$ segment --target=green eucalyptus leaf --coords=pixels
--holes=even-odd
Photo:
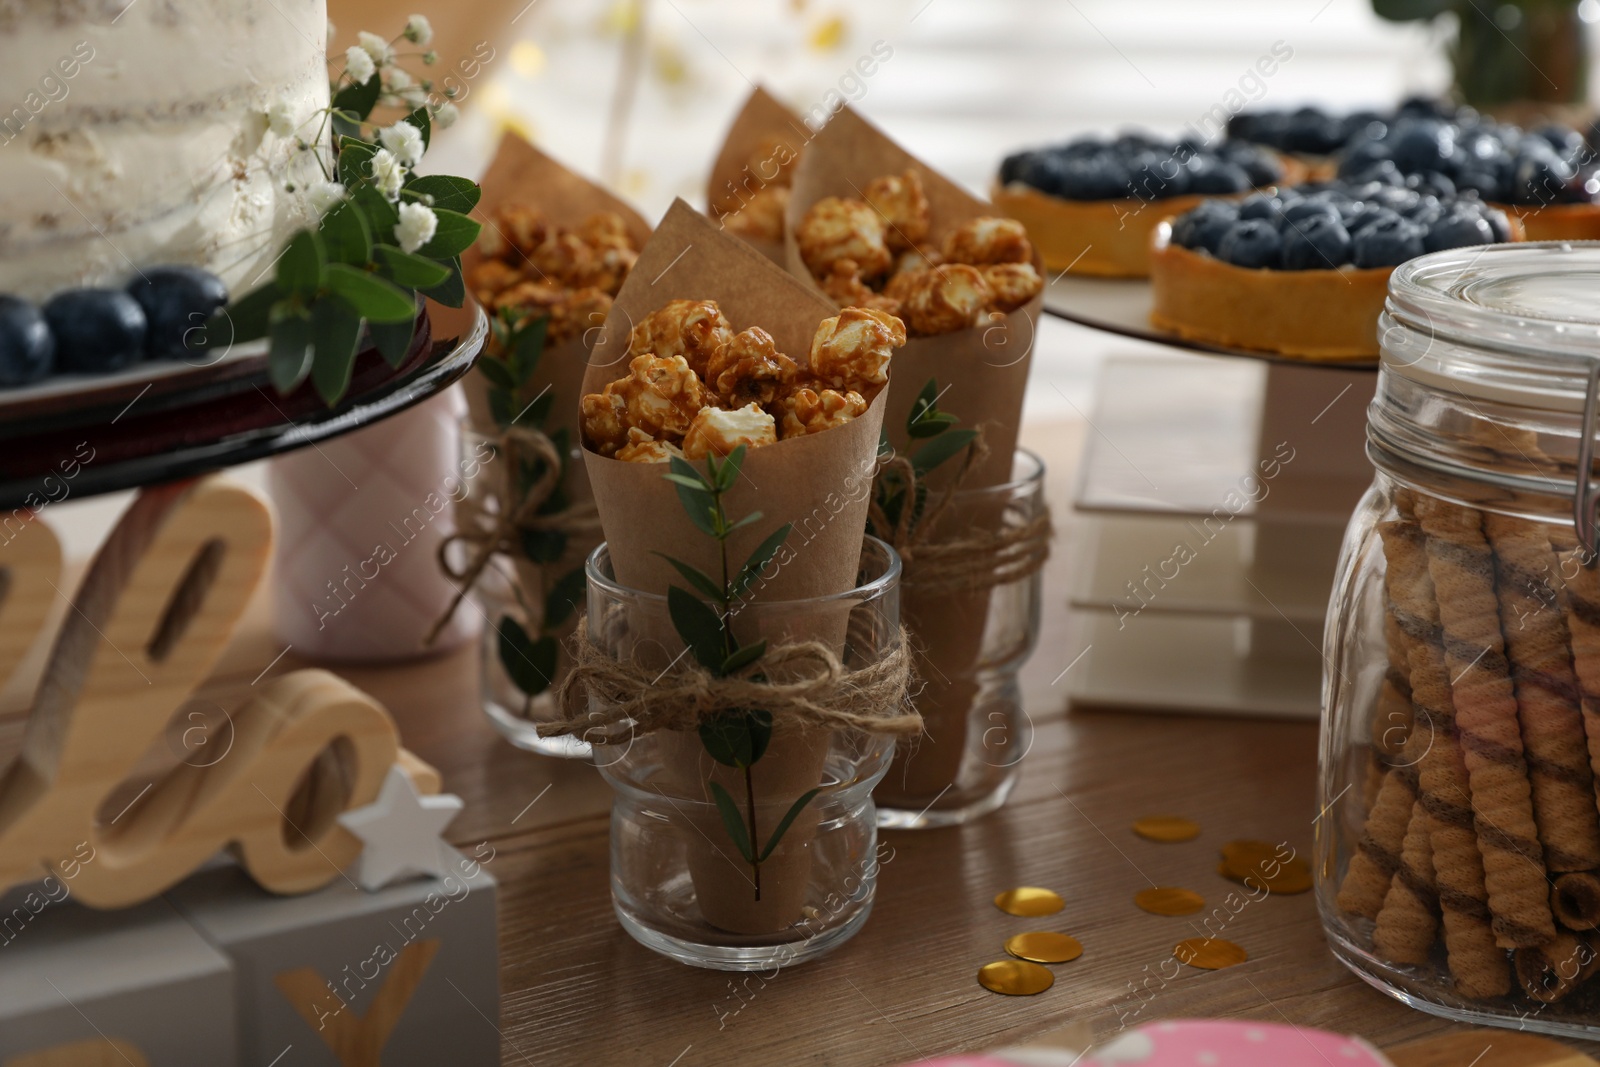
[[[911,433],[916,421],[925,412],[936,407],[938,393],[937,380],[931,377],[920,390],[909,411],[907,418],[907,432]]]
[[[714,602],[720,602],[723,598],[723,591],[712,579],[697,568],[659,552],[654,552],[670,564],[697,590],[703,595]]]
[[[280,395],[289,393],[299,385],[311,371],[313,354],[312,320],[307,313],[299,309],[284,308],[279,314],[275,314],[270,328],[269,377],[275,389]]]
[[[310,311],[314,354],[311,376],[314,387],[327,405],[331,406],[343,397],[349,385],[362,324],[361,317],[350,312],[340,301],[324,299],[316,302]]]
[[[459,255],[474,244],[482,227],[466,215],[443,208],[435,208],[434,213],[437,220],[437,226],[434,236],[428,243],[418,250],[421,255],[435,259],[448,259]]]
[[[375,275],[346,264],[334,263],[326,268],[326,283],[329,290],[347,305],[358,316],[374,322],[385,323],[411,322],[415,316],[416,310],[413,299],[409,293]]]
[[[377,103],[382,90],[380,73],[375,73],[365,82],[346,85],[332,98],[332,107],[338,110],[352,112],[360,120],[366,120]]]
[[[821,792],[821,788],[815,788],[804,794],[793,804],[775,829],[759,857],[759,861],[764,861],[769,858],[802,810]]]
[[[545,629],[554,629],[563,625],[574,613],[586,595],[587,580],[584,568],[580,566],[562,575],[552,587],[546,597],[543,624]]]
[[[499,427],[504,428],[509,426],[515,413],[512,408],[512,398],[510,393],[502,389],[489,389],[488,398],[491,416]],[[480,359],[476,366],[482,367],[484,360]]]
[[[362,267],[370,262],[372,254],[372,237],[365,218],[359,208],[348,200],[343,200],[322,218],[321,235],[328,261]]]
[[[549,414],[553,406],[555,398],[554,392],[547,389],[524,405],[520,412],[516,413],[514,420],[517,424],[533,426],[541,426]]]
[[[720,673],[724,676],[728,676],[757,661],[765,654],[767,647],[767,642],[763,640],[752,644],[744,646],[736,651],[723,662]]]
[[[506,616],[501,619],[497,629],[497,650],[500,661],[508,676],[521,692],[529,696],[537,695],[548,689],[555,675],[558,645],[554,638],[547,636],[535,639],[513,618]]]
[[[711,782],[710,787],[726,830],[743,859],[754,865],[757,861],[752,851],[749,836],[735,801],[719,783]]]
[[[431,130],[432,122],[431,115],[425,104],[411,113],[404,120],[419,130],[422,138],[425,150],[431,146]]]
[[[742,711],[725,711],[709,716],[700,722],[698,732],[703,746],[716,761],[726,766],[742,769],[754,763],[748,717]]]
[[[738,445],[726,457],[719,462],[714,455],[708,456],[708,467],[712,472],[711,482],[714,488],[722,492],[730,491],[737,482],[747,451],[746,445]]]
[[[753,764],[762,758],[770,743],[772,732],[772,717],[770,712],[758,709],[745,712],[746,728],[751,738],[751,755],[750,762]]]
[[[271,323],[273,309],[284,295],[273,282],[267,282],[251,292],[231,302],[206,322],[203,348],[225,348],[234,344],[246,343],[267,336]]]
[[[722,621],[716,611],[689,591],[677,586],[670,586],[668,592],[669,614],[679,635],[689,647],[700,664],[713,673],[718,672],[725,658]]]
[[[514,382],[510,371],[504,362],[494,357],[483,356],[475,364],[477,371],[485,377],[491,384],[500,389],[510,391],[514,389]]]
[[[738,530],[756,523],[760,521],[763,516],[761,512],[755,512],[743,517],[730,525],[726,529],[726,533],[730,534]]]
[[[532,321],[520,324],[514,335],[510,362],[513,375],[519,387],[529,381],[541,361],[547,339],[549,320],[548,315],[542,315]]]
[[[346,187],[347,191],[354,191],[360,186],[377,191],[370,185],[371,173],[371,163],[377,151],[376,146],[352,137],[343,137],[340,142],[337,166],[339,179]],[[377,226],[373,226],[373,232],[386,232]],[[377,194],[381,199],[383,194]]]
[[[368,322],[367,328],[373,347],[377,348],[387,364],[392,367],[399,367],[409,352],[414,333],[415,324],[414,320],[400,323],[382,323]]]
[[[942,434],[922,446],[911,457],[913,467],[919,477],[937,468],[966,449],[977,436],[976,430],[959,430]]]
[[[432,197],[432,206],[468,215],[477,205],[481,196],[481,188],[475,183],[465,178],[443,175],[427,175],[414,178],[405,185],[405,192]]]
[[[380,243],[375,248],[376,259],[384,276],[393,283],[406,289],[425,290],[444,284],[450,277],[452,269],[435,261],[405,251],[392,245]]]
[[[466,292],[459,256],[445,262],[452,272],[450,278],[438,286],[423,291],[425,296],[449,307],[460,308],[465,304]]]
[[[792,531],[792,524],[786,523],[761,542],[743,565],[731,584],[730,598],[741,596],[773,559]]]
[[[276,265],[276,286],[286,294],[309,298],[324,285],[326,259],[321,239],[314,230],[302,230],[294,235]]]
[[[1379,17],[1393,21],[1405,21],[1430,19],[1457,8],[1459,0],[1373,0],[1373,10]]]
[[[355,186],[350,186],[346,196],[351,202],[355,203],[367,221],[370,233],[375,234],[392,234],[399,221],[398,211],[395,205],[390,202],[374,187],[365,182]]]

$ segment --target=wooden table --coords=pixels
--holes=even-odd
[[[1189,886],[1218,908],[1234,887],[1215,873],[1218,844],[1239,836],[1287,843],[1309,859],[1315,827],[1316,728],[1312,724],[1071,711],[1051,683],[1063,669],[1067,546],[1059,544],[1046,577],[1046,619],[1041,645],[1025,673],[1025,701],[1036,732],[1019,787],[1006,808],[974,825],[924,832],[890,831],[873,915],[860,934],[830,956],[766,977],[687,969],[647,950],[626,936],[612,914],[608,882],[608,789],[591,766],[524,754],[500,740],[479,709],[475,646],[425,663],[338,669],[393,710],[407,745],[435,765],[466,805],[448,835],[465,848],[487,840],[496,852],[488,867],[500,883],[501,995],[498,1017],[506,1064],[685,1067],[709,1064],[885,1064],[1031,1041],[1063,1028],[1104,1034],[1126,1023],[1178,1016],[1238,1016],[1357,1032],[1382,1047],[1451,1027],[1373,991],[1336,963],[1325,945],[1312,893],[1247,904],[1221,931],[1248,950],[1250,962],[1216,973],[1188,969],[1166,982],[1162,967],[1176,941],[1199,934],[1206,915],[1164,919],[1136,909],[1132,895],[1151,884]],[[1086,948],[1080,960],[1056,967],[1055,987],[1036,997],[1008,998],[985,991],[974,979],[980,964],[1003,957],[1002,941],[1026,929],[1057,929],[1077,936]],[[274,643],[262,602],[195,704],[234,707],[260,678],[307,664]],[[1059,520],[1066,518],[1079,426],[1031,426],[1024,438],[1051,461],[1050,494]],[[1009,917],[990,903],[997,891],[1023,884],[1051,887],[1067,898],[1066,911],[1040,921]],[[1131,834],[1134,818],[1153,813],[1182,814],[1202,824],[1200,840],[1172,846],[1147,842]],[[20,718],[0,721],[0,753],[20,734]]]

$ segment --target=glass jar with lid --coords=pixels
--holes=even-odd
[[[1334,953],[1368,983],[1418,1008],[1457,1019],[1591,1038],[1600,1036],[1600,577],[1595,555],[1597,395],[1600,391],[1600,244],[1540,243],[1451,250],[1424,256],[1395,270],[1380,328],[1383,352],[1366,445],[1377,475],[1348,526],[1325,631],[1317,893],[1324,926]]]

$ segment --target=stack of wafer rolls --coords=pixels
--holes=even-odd
[[[1371,921],[1372,953],[1396,965],[1423,967],[1443,963],[1457,995],[1473,1001],[1517,996],[1541,1005],[1558,1003],[1600,971],[1600,866],[1600,570],[1586,567],[1569,530],[1400,489],[1394,502],[1398,517],[1379,525],[1384,561],[1386,670],[1372,698],[1364,824],[1350,854],[1335,902],[1348,915]]]

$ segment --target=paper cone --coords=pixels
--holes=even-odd
[[[891,442],[903,446],[905,421],[920,390],[929,378],[936,378],[944,393],[939,406],[959,417],[964,428],[983,427],[989,449],[988,460],[972,472],[965,484],[969,489],[1008,482],[1043,294],[996,324],[939,336],[914,338],[896,353],[885,419]],[[786,265],[791,272],[819,296],[823,292],[802,261],[794,234],[796,225],[811,206],[829,195],[864,200],[863,190],[873,179],[915,168],[921,178],[931,209],[931,231],[923,247],[937,251],[949,232],[973,217],[1003,215],[985,200],[977,199],[909,154],[847,106],[813,137],[796,169],[786,221]],[[934,487],[953,474],[954,463],[928,479]],[[1043,277],[1043,266],[1036,249],[1033,263]]]
[[[812,136],[804,121],[758,85],[753,90],[733,122],[713,165],[708,181],[707,200],[710,216],[721,223],[727,215],[738,212],[755,192],[770,184],[785,185],[790,179],[793,163]],[[784,243],[780,240],[770,242],[745,237],[746,242],[777,264],[785,263]]]
[[[764,518],[728,540],[729,558],[739,564],[776,528],[789,521],[795,530],[748,598],[755,601],[807,599],[855,588],[887,388],[860,418],[840,427],[748,451],[738,485],[724,498],[730,515],[740,517],[759,510]],[[643,250],[592,350],[582,392],[591,394],[625,373],[632,325],[674,299],[714,299],[735,331],[758,325],[774,336],[778,349],[805,366],[817,324],[838,312],[832,304],[680,200],[674,203]],[[661,552],[713,574],[720,573],[719,546],[688,519],[662,464],[626,463],[585,449],[584,457],[618,582],[656,595],[683,581]],[[801,906],[811,874],[814,818],[798,818],[772,856],[762,864],[763,898],[756,903],[753,888],[725,859],[737,854],[713,809],[683,835],[702,915],[711,925],[737,933],[771,933],[801,921]],[[769,752],[754,766],[762,836],[799,796],[819,783],[832,734],[821,730],[802,731],[779,722]],[[665,739],[676,764],[669,770],[690,797],[710,802],[709,781],[716,780],[735,797],[744,797],[743,773],[712,763],[695,734]],[[821,639],[842,643],[847,614],[843,609],[818,632],[762,633],[766,638]]]

